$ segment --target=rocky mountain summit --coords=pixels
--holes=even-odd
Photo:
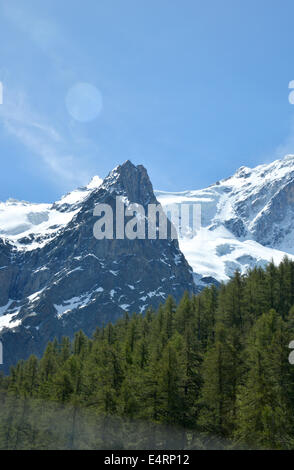
[[[186,289],[191,292],[195,290],[191,268],[179,249],[177,240],[168,239],[109,239],[97,240],[92,233],[96,219],[93,214],[94,207],[99,203],[109,204],[115,210],[116,197],[120,197],[126,206],[131,203],[141,204],[147,210],[148,204],[157,203],[146,169],[142,166],[135,166],[128,161],[113,170],[103,181],[96,178],[85,188],[74,191],[52,205],[36,205],[10,200],[0,207],[1,236],[0,243],[0,339],[3,345],[4,355],[3,371],[7,372],[9,366],[21,358],[26,358],[32,353],[40,355],[48,341],[66,335],[72,336],[80,329],[90,336],[98,325],[118,319],[126,312],[144,312],[150,306],[156,307],[171,294],[178,301]]]

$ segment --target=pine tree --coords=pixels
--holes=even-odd
[[[287,343],[288,333],[281,317],[273,309],[268,313],[262,315],[255,324],[249,338],[247,352],[247,362],[248,372],[245,380],[239,390],[238,399],[238,407],[236,439],[238,444],[244,444],[254,448],[260,448],[281,449],[293,445],[293,439],[291,435],[293,427],[293,418],[288,412],[289,393],[293,393],[291,374],[289,370]]]
[[[231,339],[230,334],[223,324],[219,323],[216,329],[216,340],[214,345],[209,349],[205,355],[202,371],[204,381],[200,403],[202,409],[200,414],[199,423],[202,427],[205,434],[209,436],[213,436],[217,435],[225,438],[229,437],[234,428],[235,422],[236,379],[239,377],[239,359],[237,350]]]

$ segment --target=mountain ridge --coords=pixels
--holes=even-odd
[[[227,281],[237,268],[243,273],[254,266],[264,266],[272,259],[278,264],[286,254],[293,259],[294,248],[294,155],[288,155],[282,159],[268,164],[260,165],[252,169],[244,166],[240,167],[234,175],[216,182],[204,189],[173,193],[161,191],[154,191],[161,205],[189,203],[202,205],[202,227],[198,234],[192,239],[179,240],[180,247],[194,271],[196,280],[204,276],[209,276],[220,281]]]
[[[128,161],[111,171],[104,181],[83,197],[79,207],[74,199],[74,208],[62,205],[62,214],[70,218],[69,222],[58,227],[53,236],[43,239],[47,236],[22,237],[15,242],[15,238],[0,240],[0,338],[3,343],[4,353],[4,370],[21,358],[24,358],[33,353],[40,356],[47,342],[55,337],[60,338],[65,335],[72,337],[77,330],[81,329],[90,336],[96,327],[110,321],[115,321],[127,312],[145,312],[149,306],[156,307],[171,294],[178,301],[186,290],[194,292],[195,288],[191,269],[178,247],[178,242],[169,238],[162,240],[116,240],[97,240],[93,234],[93,227],[96,219],[93,214],[96,203],[107,203],[114,209],[117,196],[124,196],[125,200],[140,203],[146,208],[148,204],[157,202],[146,169]]]

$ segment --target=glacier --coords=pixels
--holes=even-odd
[[[253,169],[243,166],[237,170],[233,176],[219,181],[204,189],[178,192],[155,191],[156,197],[163,207],[180,204],[200,204],[202,213],[201,228],[193,237],[179,238],[180,248],[194,272],[194,278],[197,285],[205,284],[204,280],[213,278],[220,282],[227,281],[238,269],[243,275],[248,269],[258,266],[264,267],[268,263],[273,260],[276,265],[286,256],[294,260],[294,155],[288,155],[281,159],[277,160],[269,164],[260,165]]]

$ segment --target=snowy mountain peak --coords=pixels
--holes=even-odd
[[[294,256],[294,155],[287,155],[283,159],[267,164],[260,165],[253,169],[243,166],[237,170],[235,174],[204,189],[179,193],[171,193],[159,191],[154,192],[162,205],[184,203],[201,204],[202,212],[202,228],[194,238],[180,240],[180,247],[197,276],[198,280],[202,277],[213,277],[220,281],[228,279],[237,268],[243,273],[250,267],[257,265],[263,266],[273,258],[276,263],[280,262],[285,254]]]
[[[101,185],[103,181],[100,177],[96,175],[92,178],[87,186],[87,189],[96,189]]]
[[[87,186],[76,189],[65,195],[58,201],[53,204],[48,204],[32,203],[25,201],[21,201],[11,198],[4,202],[0,202],[0,237],[9,241],[18,249],[27,251],[42,247],[46,244],[64,227],[68,224],[81,208],[83,203],[89,195],[101,185],[102,179],[98,176],[94,176]]]
[[[80,205],[88,196],[92,191],[100,187],[103,181],[100,177],[96,175],[90,181],[86,186],[78,188],[70,192],[63,196],[59,201],[55,202],[54,207],[60,207],[64,205],[71,209],[75,206]]]
[[[290,160],[293,162],[294,162],[294,154],[287,154],[284,158],[285,161]]]

